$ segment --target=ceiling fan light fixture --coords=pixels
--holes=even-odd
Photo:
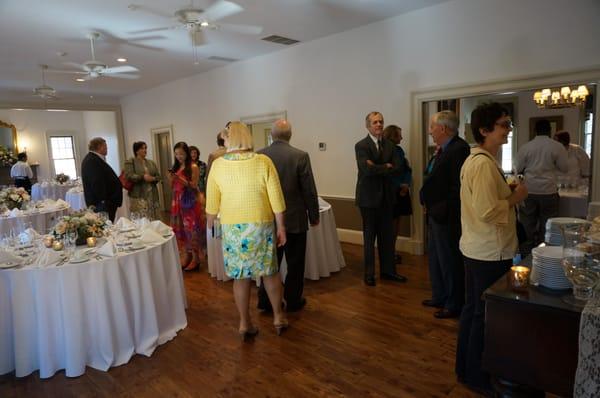
[[[208,27],[210,26],[209,22],[205,21],[202,21],[200,24],[201,27]]]
[[[117,58],[117,62],[119,62],[123,63],[127,62],[127,59],[123,57],[119,57],[121,58]]]
[[[76,78],[75,80],[78,82],[85,82],[85,79],[81,78]]]

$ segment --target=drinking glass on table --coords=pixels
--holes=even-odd
[[[586,251],[590,246],[587,241],[587,232],[589,228],[589,224],[577,224],[575,225],[565,225],[561,227],[563,238],[563,253],[562,266],[566,276],[573,285],[573,297],[567,296],[564,301],[574,305],[582,306],[594,296],[594,288],[600,281],[600,253]]]
[[[73,255],[76,248],[76,242],[78,238],[78,234],[76,229],[70,229],[72,230],[68,230],[65,234],[65,240],[64,244],[65,250],[70,259]]]

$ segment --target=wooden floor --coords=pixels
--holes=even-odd
[[[83,376],[72,379],[60,372],[50,379],[41,380],[37,373],[24,378],[16,378],[12,375],[0,376],[0,397],[211,397],[215,396],[258,397],[329,397],[336,396],[359,397],[450,397],[465,398],[478,396],[455,382],[454,367],[457,320],[437,320],[432,316],[433,310],[421,306],[421,301],[429,296],[429,285],[425,257],[405,255],[398,271],[409,278],[409,283],[378,282],[376,287],[367,287],[362,284],[361,246],[342,244],[348,266],[329,278],[306,282],[305,292],[308,303],[302,312],[289,315],[291,327],[283,336],[277,338],[272,327],[272,318],[255,310],[256,299],[253,291],[252,314],[261,331],[253,343],[241,343],[237,335],[237,315],[232,295],[232,282],[222,283],[210,278],[204,268],[200,273],[184,274],[188,303],[188,327],[170,342],[158,348],[150,358],[137,355],[128,364],[103,372],[89,368]]]

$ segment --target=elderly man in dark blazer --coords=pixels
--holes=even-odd
[[[110,166],[106,161],[107,150],[107,142],[102,138],[98,137],[92,139],[89,144],[89,152],[83,160],[81,167],[85,201],[87,206],[94,206],[96,212],[107,212],[110,220],[114,222],[116,211],[122,204],[122,185],[118,177]]]
[[[425,206],[428,222],[429,233],[428,238],[428,255],[430,279],[432,287],[432,298],[423,301],[423,305],[439,308],[433,315],[437,318],[451,318],[459,316],[464,300],[464,269],[463,258],[459,248],[461,232],[460,199],[460,169],[470,153],[470,147],[458,134],[458,118],[453,111],[442,111],[433,115],[430,120],[429,132],[438,148],[436,152],[427,165],[424,182],[420,192],[421,203]]]
[[[297,311],[303,308],[306,303],[303,293],[306,245],[308,225],[314,226],[319,224],[319,209],[318,198],[308,153],[293,147],[289,143],[292,132],[290,123],[285,120],[277,120],[273,125],[271,133],[273,144],[257,152],[267,156],[273,161],[278,173],[286,204],[285,221],[287,240],[285,245],[277,249],[278,260],[280,265],[284,254],[287,262],[287,273],[285,281],[284,296],[287,312]],[[258,309],[272,310],[263,283],[258,292]]]
[[[370,112],[366,117],[365,123],[369,134],[355,145],[355,152],[358,169],[355,202],[360,209],[363,225],[364,263],[365,268],[364,281],[367,286],[375,286],[375,240],[378,247],[381,279],[391,280],[398,282],[406,282],[406,277],[396,274],[394,258],[394,249],[395,241],[393,223],[393,208],[395,201],[395,191],[391,177],[399,175],[403,172],[401,164],[393,142],[383,137],[383,115],[378,112]]]

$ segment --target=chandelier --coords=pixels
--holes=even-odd
[[[589,95],[589,91],[585,85],[580,85],[579,87],[571,89],[569,86],[565,86],[559,89],[553,90],[547,88],[540,91],[536,91],[533,96],[533,99],[539,108],[563,108],[572,107],[584,104],[587,96]]]

